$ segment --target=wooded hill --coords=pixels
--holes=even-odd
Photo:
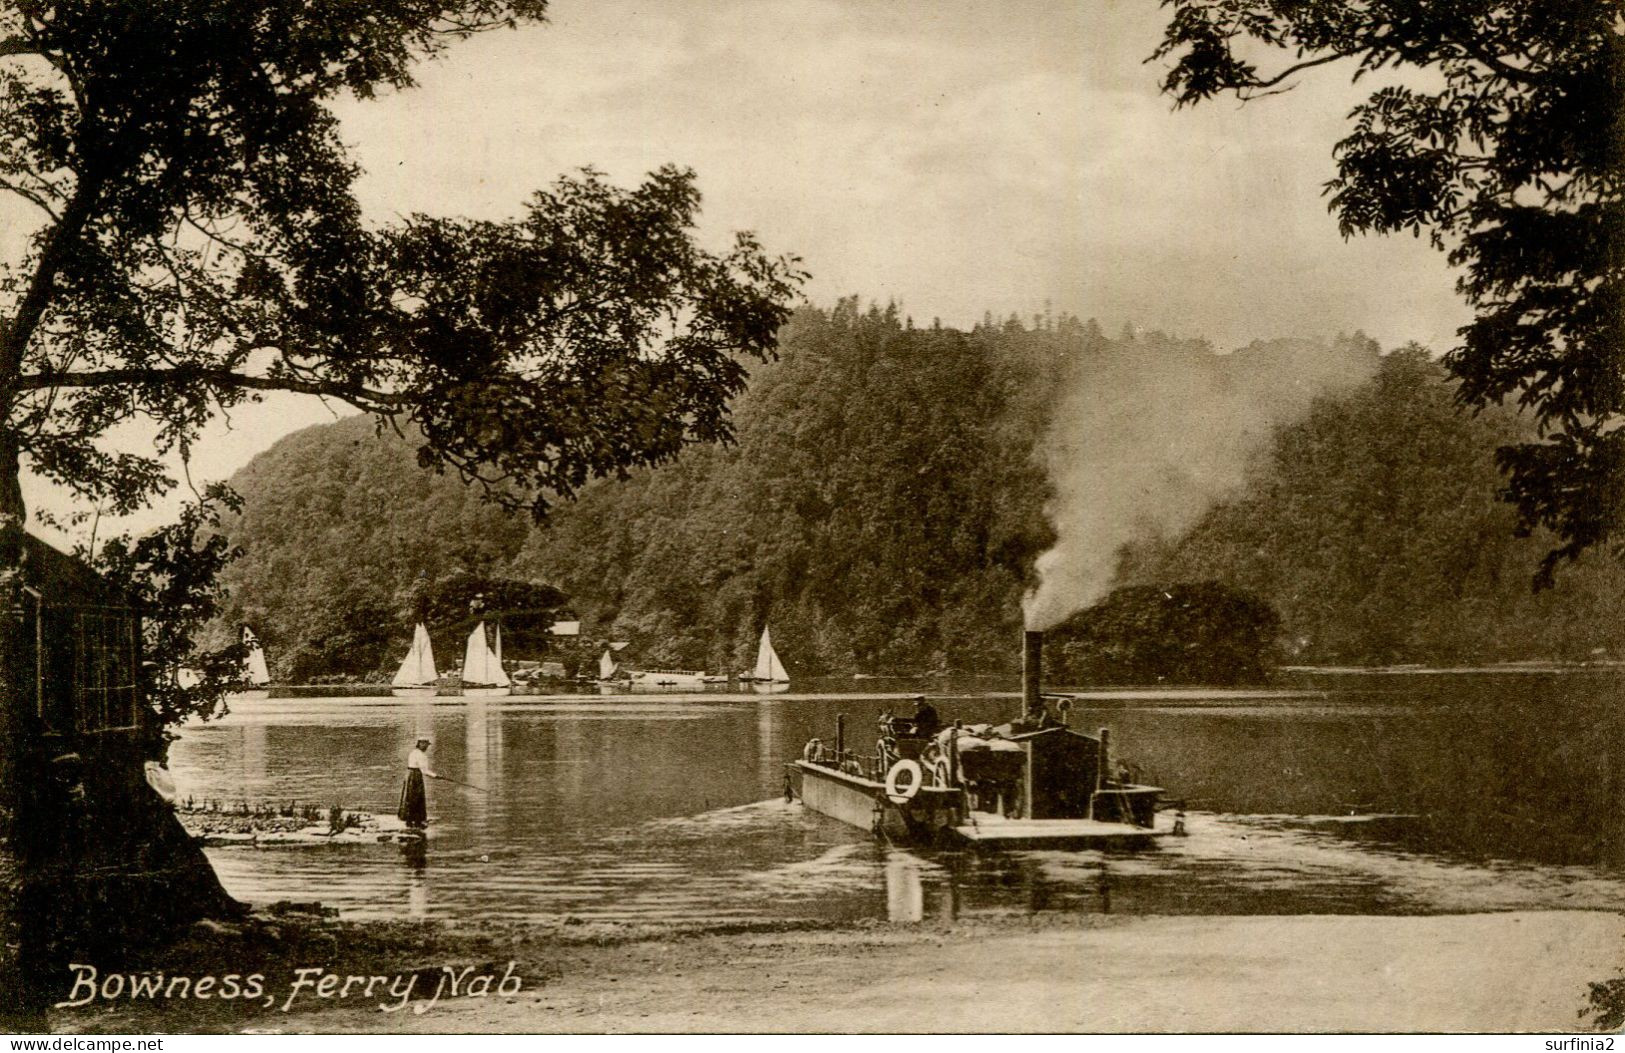
[[[1121,580],[1144,583],[1212,578],[1267,599],[1278,610],[1287,633],[1286,654],[1299,662],[1360,664],[1413,662],[1467,664],[1485,661],[1625,657],[1625,568],[1596,551],[1560,570],[1555,587],[1535,593],[1530,582],[1551,542],[1545,537],[1517,539],[1512,508],[1492,498],[1502,482],[1493,462],[1496,447],[1526,436],[1526,424],[1507,408],[1492,408],[1475,415],[1459,409],[1443,369],[1417,348],[1406,348],[1387,355],[1373,380],[1341,397],[1317,400],[1303,419],[1278,431],[1253,468],[1243,494],[1214,506],[1183,538],[1133,545],[1121,564]]]
[[[1037,557],[1054,538],[1043,511],[1049,488],[1038,454],[1062,389],[1101,357],[1204,353],[1206,346],[1153,333],[1107,340],[1095,325],[1067,317],[983,324],[968,332],[914,325],[893,309],[861,309],[855,297],[830,310],[802,309],[783,331],[780,361],[756,367],[749,391],[735,402],[736,445],[693,448],[671,465],[593,484],[541,528],[483,503],[456,480],[418,471],[411,444],[354,418],[283,439],[233,478],[246,507],[226,529],[247,554],[228,571],[233,618],[256,626],[279,677],[388,670],[404,650],[422,584],[460,573],[524,579],[560,588],[591,637],[632,640],[637,663],[736,671],[747,667],[765,622],[794,677],[829,673],[1008,672],[1016,668],[1022,599]],[[1286,652],[1299,662],[1465,662],[1625,653],[1625,573],[1600,558],[1567,569],[1554,590],[1535,596],[1528,585],[1545,544],[1512,537],[1511,514],[1494,500],[1493,449],[1521,429],[1511,412],[1459,413],[1440,369],[1419,352],[1399,351],[1374,364],[1376,377],[1351,391],[1317,400],[1305,418],[1277,430],[1237,495],[1216,505],[1182,538],[1145,538],[1123,553],[1122,585],[1217,582],[1261,599],[1279,611]],[[1307,341],[1274,341],[1223,355],[1225,370],[1252,371],[1305,353]],[[1325,345],[1325,354],[1369,355],[1369,342],[1357,337]],[[461,642],[433,625],[437,650],[453,655]]]
[[[223,575],[231,591],[225,621],[249,623],[262,639],[274,678],[301,681],[324,675],[362,675],[398,663],[410,638],[421,577],[432,580],[459,572],[494,573],[504,567],[524,542],[529,522],[481,500],[476,490],[418,468],[413,445],[389,433],[379,434],[370,418],[353,417],[291,434],[254,459],[230,483],[245,498],[241,515],[227,519],[222,528],[244,553]],[[435,645],[442,662],[461,653],[462,639],[437,634]]]

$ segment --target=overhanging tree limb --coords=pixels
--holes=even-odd
[[[407,405],[407,396],[330,381],[301,380],[291,377],[258,376],[198,366],[179,366],[165,369],[141,368],[116,369],[93,372],[55,372],[28,374],[21,377],[14,387],[19,390],[43,390],[110,387],[130,385],[179,386],[198,384],[221,388],[331,396],[343,399],[362,409],[388,411],[399,409]]]

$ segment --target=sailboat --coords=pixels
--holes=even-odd
[[[600,657],[598,668],[598,680],[605,683],[625,679],[620,673],[619,664],[615,661],[612,650],[606,647]]]
[[[430,638],[424,625],[420,622],[415,628],[411,648],[392,681],[392,694],[399,697],[416,696],[431,696],[435,694],[437,675]]]
[[[494,649],[487,646],[485,624],[482,620],[470,634],[466,645],[462,673],[462,694],[466,697],[508,695],[510,691],[510,680],[503,668],[501,657],[501,629],[500,622],[495,628]]]
[[[760,684],[789,684],[789,678],[787,672],[772,645],[769,627],[765,626],[760,641],[754,670],[740,675],[741,682]]]
[[[271,680],[263,650],[255,634],[247,625],[242,625],[240,632],[241,643],[248,648],[248,653],[244,661],[240,688],[232,693],[232,697],[241,699],[250,698],[269,698],[269,685]]]

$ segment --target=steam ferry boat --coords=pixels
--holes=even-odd
[[[847,749],[845,719],[838,715],[833,742],[811,739],[800,758],[787,764],[786,792],[808,808],[897,842],[954,844],[985,848],[1138,847],[1166,834],[1182,832],[1179,822],[1159,828],[1155,815],[1162,788],[1132,783],[1112,768],[1109,729],[1090,737],[1065,725],[1069,699],[1060,698],[1059,715],[1051,713],[1041,692],[1042,633],[1024,634],[1022,715],[1007,724],[937,727],[891,716],[883,717],[874,755]]]

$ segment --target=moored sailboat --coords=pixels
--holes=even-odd
[[[462,693],[465,697],[509,695],[512,683],[502,666],[501,651],[501,625],[497,624],[494,637],[494,649],[487,646],[485,624],[482,620],[471,633],[466,644],[461,676],[462,682]]]
[[[418,696],[431,696],[435,694],[437,675],[430,638],[424,625],[420,622],[415,628],[411,648],[392,681],[392,694],[399,697]]]
[[[755,666],[750,672],[741,674],[739,678],[741,682],[759,684],[789,684],[788,674],[772,644],[769,627],[765,626],[759,642],[758,652]]]
[[[240,699],[263,698],[269,697],[269,685],[271,680],[264,652],[255,634],[247,625],[242,625],[240,632],[241,643],[249,649],[245,659],[239,688],[231,693],[231,697]]]

